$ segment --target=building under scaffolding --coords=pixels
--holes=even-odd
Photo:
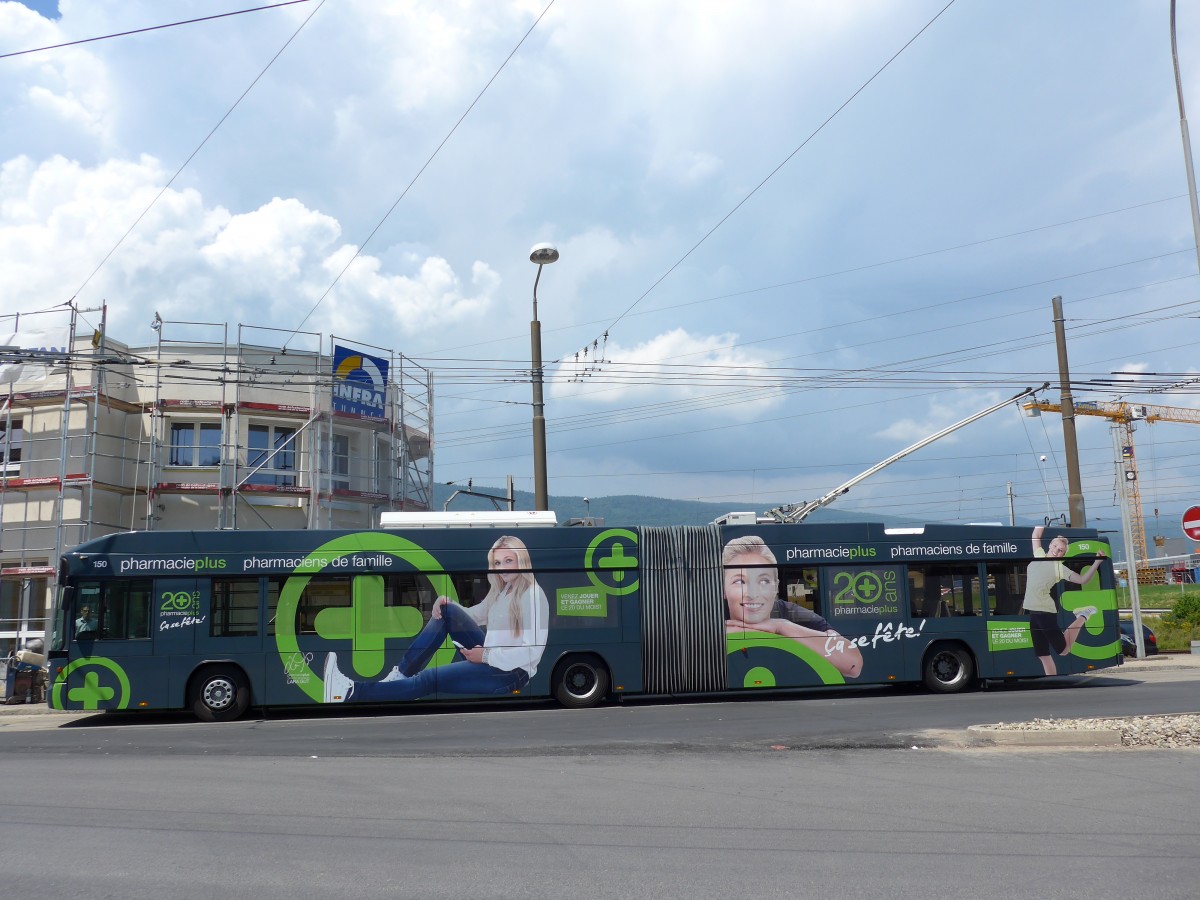
[[[333,336],[252,326],[154,320],[157,341],[148,347],[129,347],[105,335],[104,310],[58,310],[0,318],[0,658],[44,630],[59,554],[83,541],[125,530],[206,529],[358,528],[374,526],[382,511],[429,510],[432,496],[433,395],[430,372],[399,354]],[[80,325],[89,311],[100,316],[99,328]]]

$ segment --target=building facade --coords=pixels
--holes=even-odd
[[[401,355],[331,336],[249,326],[154,320],[155,343],[132,348],[104,334],[103,311],[58,311],[0,318],[0,658],[44,631],[60,553],[82,542],[122,530],[352,528],[376,526],[382,511],[429,510],[432,497],[433,398],[431,373]],[[86,312],[99,312],[99,328],[87,324]]]

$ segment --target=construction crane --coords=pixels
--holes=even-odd
[[[1130,526],[1134,548],[1143,562],[1149,559],[1133,440],[1134,422],[1141,421],[1152,424],[1158,421],[1200,424],[1200,410],[1145,404],[1133,404],[1120,401],[1077,401],[1074,405],[1076,415],[1099,416],[1119,424],[1122,432],[1122,465],[1132,508]],[[1027,411],[1062,413],[1061,404],[1043,401],[1033,401],[1023,405]],[[1131,568],[1135,567],[1137,561],[1131,561]],[[1143,573],[1139,570],[1139,579]]]

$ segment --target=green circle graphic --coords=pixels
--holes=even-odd
[[[297,609],[301,595],[313,575],[320,574],[336,559],[361,552],[382,552],[408,563],[418,572],[430,575],[436,590],[454,600],[458,599],[451,580],[433,555],[415,543],[394,534],[363,532],[337,538],[318,547],[306,557],[304,563],[285,583],[279,597],[276,614],[276,649],[285,672],[294,659],[303,659],[295,629]],[[309,698],[319,703],[324,701],[324,682],[305,662],[300,671],[311,676],[294,683]]]
[[[773,648],[796,657],[809,666],[820,679],[822,684],[846,684],[845,677],[830,661],[811,648],[790,637],[764,633],[726,634],[726,655],[732,655],[742,650],[757,647]],[[768,667],[757,667],[771,671]]]
[[[884,592],[882,579],[878,573],[870,570],[865,570],[856,577],[853,586],[853,591],[856,602],[867,605],[875,604],[882,599]],[[875,592],[875,599],[868,599],[862,595],[861,586],[863,582],[867,582]]]
[[[67,679],[76,670],[93,666],[107,670],[113,673],[117,679],[121,690],[120,699],[114,709],[127,709],[130,700],[131,692],[129,679],[123,668],[113,660],[103,657],[82,657],[71,662],[57,675],[51,690],[51,707],[58,710],[65,710],[63,696]]]
[[[609,540],[625,539],[631,542],[633,550],[638,550],[638,541],[636,533],[630,529],[612,528],[600,533],[590,543],[585,554],[584,564],[589,579],[594,586],[612,596],[623,596],[635,592],[639,586],[639,579],[634,576],[629,584],[621,586],[612,585],[603,580],[594,563],[597,551]],[[622,569],[622,571],[636,572],[637,560],[636,555],[628,558],[633,565]],[[622,544],[616,542],[615,547],[623,548]]]

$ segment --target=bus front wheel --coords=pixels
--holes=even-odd
[[[971,683],[974,676],[974,665],[971,655],[960,646],[943,645],[932,649],[926,659],[924,669],[924,682],[928,690],[939,693],[955,693],[966,689]]]
[[[230,666],[214,666],[201,671],[194,680],[190,707],[199,719],[210,722],[231,721],[243,715],[249,706],[250,698],[249,686],[240,670]]]
[[[564,707],[576,709],[592,707],[600,703],[608,694],[609,680],[608,671],[601,662],[593,657],[581,656],[566,659],[556,670],[554,681],[554,693],[556,698]]]

